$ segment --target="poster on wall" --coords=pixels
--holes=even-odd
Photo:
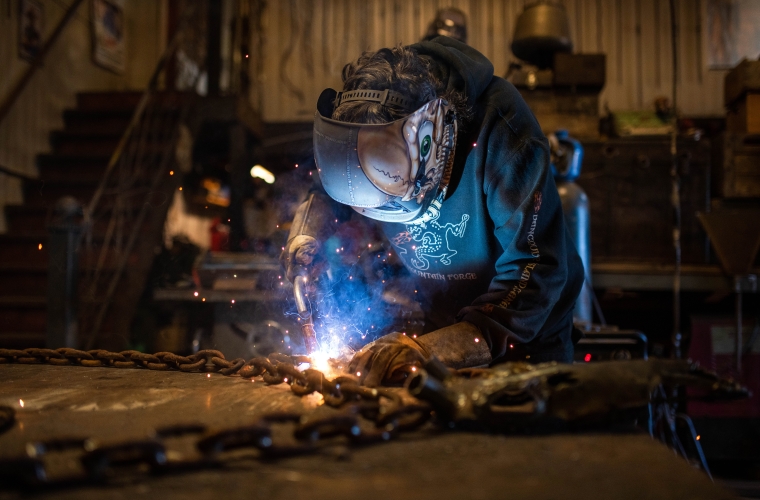
[[[42,38],[44,31],[44,12],[42,3],[32,0],[22,0],[20,3],[19,28],[19,57],[29,61],[33,61],[41,51],[43,42]]]
[[[124,0],[92,0],[93,58],[96,64],[117,73],[123,73],[126,63],[125,23],[124,14]]]
[[[707,37],[707,61],[709,69],[726,69],[734,67],[744,58],[757,59],[760,53],[760,0],[707,0],[706,5]]]

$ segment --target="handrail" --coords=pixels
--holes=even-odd
[[[0,164],[0,174],[3,174],[24,180],[33,181],[38,180],[38,178],[22,173],[15,171],[4,166]]]
[[[11,90],[0,106],[0,124],[4,120],[38,68],[41,66],[44,58],[70,20],[74,17],[75,12],[84,0],[75,0],[65,13],[63,17],[56,27],[49,39],[45,42],[37,56]]]
[[[140,209],[138,215],[127,222],[119,213],[129,209],[129,193],[122,190],[116,196],[116,203],[106,229],[104,242],[87,285],[83,287],[87,299],[97,299],[88,305],[91,310],[87,314],[82,307],[80,325],[86,328],[87,339],[86,344],[88,349],[95,345],[106,314],[111,306],[118,286],[129,261],[131,253],[139,239],[142,226],[147,217],[150,204],[144,201],[139,202]],[[122,135],[116,148],[111,156],[96,190],[85,209],[86,230],[79,237],[89,248],[96,212],[104,210],[100,202],[112,183],[121,183],[127,177],[134,181],[134,172],[129,172],[130,166],[125,164],[136,160],[131,156],[144,154],[146,121],[155,120],[155,112],[161,105],[156,96],[159,80],[172,56],[177,52],[193,15],[197,9],[192,3],[185,11],[175,33],[156,64],[147,87],[143,93],[126,129]],[[155,192],[173,160],[173,146],[167,152],[162,153],[159,165],[150,174],[152,178],[145,193]],[[178,125],[184,121],[190,108],[189,100],[179,106],[180,112],[174,119],[171,135],[168,139],[169,144],[174,144],[179,138]],[[113,274],[100,279],[111,244],[118,246],[117,257]],[[129,227],[126,235],[122,235],[120,228],[126,223]]]
[[[152,94],[156,88],[160,74],[165,65],[176,49],[180,39],[181,30],[178,30],[169,44],[165,49],[155,68],[147,87],[143,93],[136,109],[116,148],[110,158],[100,182],[93,196],[87,206],[86,213],[93,213],[102,195],[109,177],[122,155],[124,148],[132,133],[142,117]]]

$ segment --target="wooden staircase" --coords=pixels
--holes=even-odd
[[[9,232],[0,236],[0,347],[21,348],[43,346],[45,342],[48,262],[47,243],[48,238],[47,227],[56,201],[64,196],[74,196],[84,205],[88,203],[102,178],[110,157],[116,148],[141,98],[142,92],[108,92],[104,93],[82,93],[78,95],[76,109],[64,111],[64,130],[51,132],[50,138],[52,153],[38,156],[39,180],[24,181],[24,204],[4,208]],[[102,237],[107,221],[95,221],[92,232],[93,240]],[[151,221],[152,233],[145,235],[148,240],[155,236],[160,242],[160,231],[154,234],[159,223]],[[150,217],[165,217],[166,209],[151,212]],[[108,194],[103,194],[102,205],[109,206]],[[130,276],[129,282],[133,284],[141,282]],[[128,330],[128,324],[122,328]]]

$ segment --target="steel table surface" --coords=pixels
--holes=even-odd
[[[391,442],[351,449],[348,454],[332,452],[263,462],[252,452],[247,459],[235,460],[229,467],[162,476],[140,476],[134,481],[116,485],[85,486],[35,493],[35,498],[85,499],[122,498],[202,498],[331,499],[356,498],[368,500],[384,498],[437,499],[529,498],[533,500],[559,498],[683,499],[734,498],[729,492],[710,482],[709,478],[645,434],[604,432],[571,434],[505,436],[481,433],[416,431]],[[285,384],[277,386],[214,374],[123,369],[0,364],[0,404],[16,407],[17,424],[0,436],[0,458],[23,454],[27,441],[64,436],[87,436],[110,442],[145,436],[156,427],[180,423],[202,423],[214,428],[248,424],[267,411],[287,409],[304,410],[317,404],[318,397],[297,398]],[[19,499],[24,493],[0,489],[0,499]]]

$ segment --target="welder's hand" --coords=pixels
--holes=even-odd
[[[384,336],[365,346],[355,354],[349,365],[349,373],[358,376],[365,385],[373,387],[385,384],[398,384],[404,381],[409,369],[414,366],[421,366],[429,356],[424,347],[413,339],[401,333],[394,333]]]
[[[425,360],[434,355],[447,366],[455,369],[488,365],[492,360],[490,349],[483,335],[476,326],[468,322],[460,322],[434,331],[415,339],[399,333],[387,335],[366,346],[356,353],[349,366],[349,372],[358,375],[366,385],[373,386],[384,384],[397,384],[403,381],[412,366],[421,366]]]
[[[286,272],[286,276],[289,281],[293,282],[296,276],[303,274],[313,279],[323,271],[326,264],[321,251],[321,245],[315,238],[305,235],[299,235],[290,240],[283,251],[280,256],[280,261]]]

